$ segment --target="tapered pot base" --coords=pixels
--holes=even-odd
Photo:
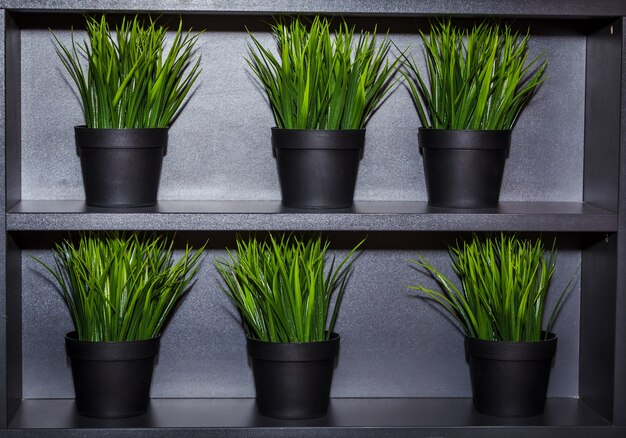
[[[110,208],[126,208],[150,206],[156,204],[163,159],[166,152],[168,136],[168,128],[128,129],[95,129],[78,126],[75,130],[77,152],[80,157],[87,206]]]
[[[359,163],[365,140],[365,130],[295,130],[272,128],[272,143],[276,159],[281,189],[283,205],[290,208],[313,209],[333,209],[352,207]]]
[[[420,128],[419,133],[420,150],[423,157],[424,169],[429,205],[447,208],[468,208],[479,209],[496,207],[498,203],[505,163],[509,148],[511,135],[511,130],[495,131],[460,131],[429,129]]]
[[[248,339],[248,352],[252,360],[256,392],[256,401],[259,412],[264,416],[287,419],[303,419],[323,416],[327,412],[335,359],[338,353],[340,340],[339,335],[333,334],[330,340],[310,343],[273,343]]]
[[[159,351],[160,337],[142,341],[120,342],[91,342],[78,340],[75,331],[67,334],[65,339],[67,352],[70,359],[76,396],[76,405],[80,414],[91,417],[104,418],[122,418],[140,415],[146,412],[150,399],[150,390],[155,358]]]
[[[557,344],[557,337],[550,333],[547,340],[535,342],[515,342],[487,341],[466,337],[465,344],[469,362],[474,404],[477,410],[486,414],[505,417],[523,417],[540,415],[544,408],[551,367]]]

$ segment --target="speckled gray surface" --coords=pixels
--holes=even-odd
[[[31,436],[64,437],[69,425],[84,434],[86,429],[97,430],[98,437],[137,437],[137,428],[149,428],[150,437],[232,437],[302,438],[306,437],[319,438],[348,435],[375,438],[406,438],[410,429],[442,428],[425,436],[444,436],[452,429],[467,426],[471,428],[486,426],[492,435],[462,433],[463,438],[477,437],[482,438],[490,437],[501,438],[514,427],[532,426],[535,431],[556,424],[563,426],[585,426],[585,437],[600,436],[602,427],[607,430],[608,422],[596,414],[581,401],[573,398],[552,398],[547,400],[543,415],[529,418],[509,418],[488,416],[477,412],[470,398],[335,398],[330,400],[329,411],[326,416],[303,420],[284,420],[265,417],[258,413],[254,398],[229,399],[153,399],[146,415],[116,420],[106,420],[87,417],[77,414],[73,400],[28,399],[23,401],[18,412],[11,423],[11,428],[20,429],[28,428]],[[553,434],[536,435],[553,438]],[[122,436],[126,430],[131,433]]]
[[[103,209],[86,207],[84,201],[22,201],[12,208],[7,216],[7,229],[15,231],[114,229],[137,230],[236,230],[293,230],[446,231],[600,231],[611,232],[617,229],[617,214],[588,204],[557,202],[501,202],[497,208],[480,210],[443,209],[429,206],[425,201],[357,201],[352,208],[332,211],[287,209],[278,201],[161,201],[154,207],[114,212]]]
[[[247,17],[229,21],[217,31],[210,31],[220,18],[208,17],[202,21],[208,30],[200,37],[199,50],[203,57],[203,71],[198,88],[171,130],[169,151],[164,163],[159,200],[280,200],[276,166],[270,152],[270,128],[273,124],[271,113],[245,65],[246,40],[243,28],[248,25],[258,28],[261,18]],[[520,119],[513,134],[511,153],[506,165],[501,196],[502,201],[580,201],[582,197],[582,161],[584,113],[584,74],[585,38],[566,28],[556,35],[536,35],[531,44],[533,54],[545,51],[550,60],[548,73],[553,77],[541,89]],[[78,159],[74,152],[73,125],[82,123],[78,102],[55,55],[51,36],[47,30],[38,27],[22,29],[22,199],[84,199]],[[405,87],[398,87],[368,124],[365,154],[360,167],[355,196],[356,200],[426,200],[426,195],[421,160],[417,148],[417,117]],[[415,35],[392,33],[392,38],[400,48],[410,46],[421,63],[420,39]],[[64,41],[68,41],[69,31],[58,29],[56,33]],[[396,25],[405,32],[408,22],[397,19]],[[256,32],[263,43],[270,41],[270,35]],[[389,19],[392,31],[395,19]]]
[[[526,0],[521,2],[517,0],[448,0],[444,2],[436,0],[413,1],[409,0],[388,0],[382,1],[346,0],[331,2],[323,0],[149,0],[1,0],[0,8],[88,10],[96,9],[113,10],[135,10],[148,9],[169,11],[173,10],[219,12],[309,12],[376,14],[392,14],[396,13],[415,14],[430,14],[527,15],[569,16],[626,15],[626,7],[621,0],[605,0],[601,2],[603,8],[598,8],[596,3],[585,0]]]
[[[417,299],[405,286],[419,281],[407,260],[415,256],[415,250],[369,250],[364,252],[355,264],[355,271],[345,298],[337,329],[342,336],[341,350],[332,391],[334,397],[465,397],[470,395],[469,374],[464,358],[462,336],[436,310]],[[245,350],[245,340],[232,307],[217,287],[217,275],[211,262],[213,257],[224,252],[212,250],[207,253],[196,285],[181,306],[162,337],[162,347],[154,377],[152,397],[250,397],[255,394]],[[60,398],[73,396],[71,373],[65,357],[63,335],[71,329],[71,321],[60,297],[31,256],[50,262],[50,251],[24,250],[23,255],[24,286],[23,291],[24,316],[23,335],[23,386],[25,398]],[[555,397],[576,397],[578,393],[578,341],[579,287],[577,284],[555,328],[560,337],[548,395]],[[562,245],[552,291],[557,291],[567,283],[580,264],[580,252],[572,248],[573,242]],[[429,249],[419,251],[448,273],[449,260],[445,251]],[[414,245],[418,248],[424,246],[417,240]]]

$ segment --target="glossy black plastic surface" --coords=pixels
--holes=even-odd
[[[287,419],[303,419],[323,416],[327,412],[335,359],[339,351],[340,336],[334,333],[329,341],[308,343],[274,343],[248,339],[247,344],[248,352],[252,360],[255,384],[257,406],[260,413],[269,417]]]
[[[496,207],[498,203],[505,162],[508,153],[511,137],[511,130],[495,131],[464,131],[442,130],[420,128],[418,136],[424,165],[424,171],[429,202],[433,206],[452,208],[489,208]]]
[[[77,150],[80,160],[87,205],[99,207],[119,208],[151,206],[156,203],[163,159],[166,152],[168,133],[167,128],[133,129],[90,129],[83,126],[76,126],[75,133]]]
[[[150,389],[155,357],[159,352],[160,337],[142,341],[122,342],[91,342],[78,340],[75,332],[71,332],[65,337],[67,353],[70,359],[76,395],[76,405],[79,413],[86,416],[101,418],[124,418],[143,414],[147,410],[150,399]]]
[[[283,205],[287,207],[328,209],[347,208],[352,207],[358,170],[358,166],[365,140],[365,130],[295,130],[272,128],[272,146],[275,152],[281,189]]]
[[[472,385],[473,399],[477,410],[485,414],[508,417],[522,417],[539,415],[543,412],[552,362],[557,346],[557,337],[551,333],[546,341],[534,342],[512,342],[488,341],[466,337],[465,344],[469,362]]]

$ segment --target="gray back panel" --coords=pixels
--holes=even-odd
[[[206,21],[193,22],[195,27],[206,26],[209,30],[201,35],[198,50],[203,60],[203,70],[198,87],[170,131],[170,146],[164,165],[159,196],[163,200],[279,200],[280,196],[275,164],[271,155],[270,132],[273,120],[263,95],[244,62],[247,41],[244,26],[252,28],[262,43],[272,44],[270,35],[262,31],[261,18],[248,17],[227,20],[218,31],[210,31],[218,19],[207,17]],[[532,41],[532,55],[545,51],[549,59],[549,74],[552,78],[542,87],[520,119],[513,134],[511,153],[506,165],[501,197],[502,201],[582,201],[582,189],[584,122],[584,76],[585,38],[565,28],[560,35],[537,35]],[[79,163],[74,147],[73,126],[83,122],[78,100],[55,53],[52,37],[47,29],[35,28],[22,30],[22,196],[24,200],[53,199],[84,199]],[[356,200],[427,200],[421,160],[417,146],[418,119],[407,90],[400,85],[368,123],[364,158],[361,163],[355,196]],[[409,47],[419,64],[423,63],[420,41],[416,34],[394,33],[390,36],[400,48]],[[418,29],[411,21],[388,19],[385,23],[401,32]],[[69,31],[61,29],[54,32],[64,42],[69,42]]]
[[[413,297],[405,287],[418,281],[407,262],[419,249],[439,266],[448,266],[448,258],[441,244],[421,245],[418,237],[399,249],[367,249],[356,264],[337,329],[343,340],[333,388],[333,397],[453,397],[470,395],[469,376],[464,358],[462,337],[439,312]],[[206,16],[196,20],[209,29],[200,37],[199,51],[204,59],[200,85],[170,132],[170,145],[163,169],[160,200],[277,200],[281,198],[270,145],[271,112],[245,65],[246,37],[243,26],[249,25],[263,42],[271,42],[270,35],[261,31],[260,18],[245,16],[219,23],[222,18]],[[543,86],[517,124],[500,198],[504,201],[582,201],[584,108],[585,36],[563,27],[555,35],[545,31],[532,39],[532,53],[547,52],[551,79]],[[212,256],[224,253],[216,248],[208,253],[196,286],[180,308],[164,334],[152,392],[153,397],[246,397],[254,394],[243,334],[230,304],[217,288]],[[22,200],[84,199],[80,170],[73,142],[73,126],[82,123],[79,105],[55,54],[51,36],[45,26],[25,26],[22,32]],[[73,390],[62,339],[72,324],[60,298],[31,256],[51,262],[50,250],[26,249],[22,253],[23,287],[23,394],[25,398],[73,397]],[[355,196],[357,200],[427,200],[421,162],[417,147],[417,117],[407,91],[400,86],[370,120]],[[579,289],[577,284],[555,330],[561,335],[550,388],[550,396],[574,397],[578,395],[578,357]],[[392,29],[391,37],[401,49],[410,45],[418,63],[423,63],[416,25],[405,19],[386,19]],[[563,288],[580,264],[580,243],[566,241],[562,249],[553,291]],[[66,25],[54,32],[66,43],[70,37]]]
[[[418,250],[389,250],[367,249],[357,260],[336,330],[342,335],[341,349],[332,390],[334,397],[470,397],[469,371],[464,358],[463,337],[440,312],[415,296],[406,286],[425,280],[410,267],[408,260],[415,257]],[[197,283],[178,310],[162,336],[162,346],[153,381],[152,397],[253,397],[254,389],[245,347],[245,339],[235,311],[218,287],[216,271],[212,264],[213,256],[222,256],[224,251],[208,250]],[[39,266],[30,256],[35,256],[49,263],[52,259],[49,251],[23,250],[23,291],[24,324],[23,328],[24,398],[61,398],[74,396],[71,375],[64,351],[63,337],[73,326],[62,300]],[[576,284],[555,329],[559,336],[559,346],[550,383],[549,395],[556,397],[576,397],[578,392],[579,288]],[[566,241],[561,243],[558,267],[553,281],[551,303],[575,273],[580,263],[580,252],[570,246],[575,244]],[[418,251],[452,277],[447,254],[443,249]]]

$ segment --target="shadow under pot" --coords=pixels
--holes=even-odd
[[[478,411],[491,415],[505,417],[525,417],[539,415],[543,413],[551,368],[557,345],[557,336],[549,332],[546,340],[534,342],[516,342],[490,341],[467,337],[465,339],[465,347],[469,362],[474,405]]]
[[[156,203],[163,159],[167,152],[168,128],[108,129],[89,128],[78,125],[75,129],[75,138],[77,150],[80,159],[87,205],[97,207],[120,208],[152,206]]]
[[[498,205],[505,163],[509,150],[512,130],[490,130],[472,131],[419,128],[419,148],[423,157],[425,178],[429,205],[447,208],[492,208]]]
[[[261,414],[269,417],[285,419],[303,419],[324,416],[328,409],[331,385],[335,361],[339,351],[340,337],[336,333],[332,333],[330,340],[306,343],[278,343],[261,341],[247,338],[248,353],[251,358],[255,384],[257,408]]]
[[[150,401],[150,390],[155,358],[159,351],[160,337],[147,340],[123,342],[94,342],[78,340],[76,331],[66,334],[65,340],[67,353],[70,359],[76,397],[76,404],[79,413],[86,416],[101,418],[122,418],[140,415],[146,412]]]
[[[329,209],[348,208],[352,207],[360,157],[362,156],[365,139],[365,129],[353,130],[307,130],[272,128],[272,146],[276,159],[282,195],[282,202],[285,207],[308,209]]]

